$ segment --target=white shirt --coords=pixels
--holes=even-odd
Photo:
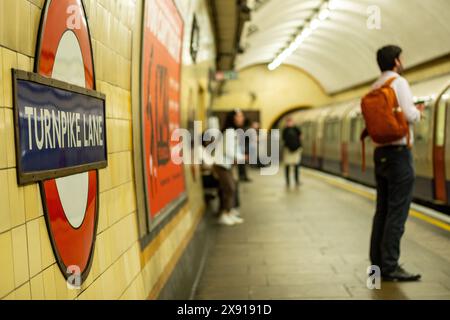
[[[245,156],[240,147],[238,141],[238,137],[235,129],[227,129],[224,133],[222,138],[218,146],[215,151],[214,159],[214,163],[218,166],[220,166],[228,170],[230,170],[235,162],[241,163],[245,163]]]
[[[421,120],[421,113],[416,107],[414,103],[413,95],[408,81],[397,73],[392,71],[385,71],[380,77],[377,81],[373,84],[372,89],[377,89],[381,87],[390,79],[394,77],[398,78],[392,82],[391,86],[394,90],[396,94],[398,103],[407,120],[409,124],[410,132],[410,144],[413,145],[414,141],[414,135],[413,124]],[[407,136],[401,139],[392,143],[386,145],[407,145]]]

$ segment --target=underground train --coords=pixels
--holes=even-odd
[[[315,109],[300,111],[292,116],[301,127],[303,134],[303,154],[302,165],[330,173],[370,186],[375,186],[373,155],[374,147],[370,139],[366,139],[366,170],[362,171],[362,147],[360,139],[360,135],[365,126],[360,107],[360,98]],[[414,128],[414,143],[413,152],[415,164],[416,180],[414,195],[416,199],[450,209],[450,109],[450,74],[413,84],[411,87],[416,104],[424,104],[426,108],[421,122],[416,124]]]

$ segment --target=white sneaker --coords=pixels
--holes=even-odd
[[[238,209],[234,208],[230,210],[231,215],[235,216],[240,217],[240,211]]]
[[[244,221],[244,219],[243,219],[239,216],[240,214],[238,210],[234,209],[233,208],[230,212],[230,215],[235,223],[238,224],[242,224]]]
[[[218,221],[218,223],[222,225],[231,226],[235,224],[236,223],[234,219],[230,214],[222,213]]]
[[[232,218],[235,224],[240,224],[244,223],[244,219],[237,216],[232,216]]]

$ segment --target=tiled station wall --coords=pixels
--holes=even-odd
[[[133,59],[133,50],[140,50],[132,44],[134,37],[140,37],[140,28],[136,18],[141,16],[142,0],[84,0],[93,44],[97,90],[106,95],[108,167],[100,171],[100,206],[96,245],[91,272],[80,290],[69,290],[55,261],[48,235],[43,212],[38,184],[21,187],[17,186],[13,124],[11,68],[33,71],[35,49],[43,0],[0,0],[0,299],[135,299],[156,298],[181,254],[203,213],[202,191],[191,170],[185,170],[189,200],[175,217],[146,248],[141,248],[139,241],[135,183],[134,178],[132,109],[139,106],[132,101],[139,98],[132,95],[132,87],[139,84],[132,81],[133,66],[140,63],[139,59]],[[181,106],[186,109],[188,87],[198,93],[198,86],[206,81],[208,68],[213,62],[213,52],[205,55],[204,61],[194,66],[190,61],[183,62],[182,97]],[[180,10],[185,20],[189,20],[194,11],[203,16],[204,23],[208,22],[203,0],[192,1],[190,6],[179,4]],[[210,29],[204,28],[202,36],[212,36]],[[189,46],[184,45],[184,50],[189,50]],[[207,95],[200,98],[207,100]]]

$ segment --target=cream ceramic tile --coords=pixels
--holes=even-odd
[[[28,250],[29,262],[30,276],[32,277],[41,272],[42,268],[41,247],[40,235],[39,224],[39,219],[35,219],[26,223],[27,232]]]
[[[8,159],[6,155],[6,132],[5,113],[5,109],[1,107],[0,108],[0,169],[2,169],[8,167]],[[1,89],[0,92],[4,92]],[[0,81],[1,83],[1,78]]]
[[[56,292],[55,281],[53,266],[51,266],[43,271],[42,274],[43,276],[44,294],[46,300],[56,300],[57,296]]]
[[[65,300],[69,298],[68,290],[66,281],[58,266],[56,264],[51,267],[53,271],[53,275],[55,283],[56,299],[61,300]]]
[[[99,213],[97,229],[97,234],[98,234],[104,231],[108,226],[108,217],[110,205],[110,200],[109,202],[110,197],[108,192],[104,192],[99,194]]]
[[[4,106],[9,107],[7,108],[12,108],[12,102],[13,104],[12,95],[12,75],[11,68],[17,68],[17,53],[6,48],[1,48],[2,52],[2,56],[3,66],[2,65],[3,84]],[[17,2],[14,0],[5,0],[9,2]]]
[[[9,168],[17,167],[16,166],[15,141],[14,126],[13,113],[12,109],[4,109],[5,124],[6,140],[6,153],[8,165]]]
[[[24,188],[17,185],[17,178],[15,169],[7,169],[8,176],[9,194],[9,202],[11,218],[11,224],[13,228],[17,226],[25,223],[25,217],[24,194]]]
[[[94,280],[94,276],[92,270],[92,269],[91,269],[87,277],[82,284],[81,289],[83,290],[87,288],[92,284]],[[92,268],[92,264],[91,267]]]
[[[1,107],[5,106],[4,101],[4,93],[3,86],[4,88],[3,79],[3,51],[0,47],[0,107]],[[3,13],[2,13],[0,9],[0,18]],[[0,35],[1,37],[2,30],[0,30]],[[1,21],[0,23],[0,28],[1,26]],[[1,6],[0,8],[1,10]],[[2,43],[1,41],[0,43]]]
[[[31,6],[29,0],[16,0],[18,3],[18,10],[16,18],[17,27],[18,29],[17,33],[18,39],[18,51],[25,54],[30,56],[33,55],[33,51],[30,34],[31,32],[30,24],[31,24],[30,18],[31,16]]]
[[[31,289],[30,284],[31,283],[27,282],[26,283],[17,289],[15,291],[15,299],[18,300],[30,300],[31,298]]]
[[[12,230],[13,257],[14,259],[14,272],[15,286],[17,287],[29,280],[28,252],[27,241],[26,226],[22,225]]]
[[[3,24],[6,18],[5,17],[6,12],[4,8],[4,1],[0,1],[0,44],[4,44],[5,42],[5,29],[3,26]],[[0,63],[0,70],[2,70],[1,65]],[[1,84],[1,78],[0,80],[0,86]],[[1,107],[1,102],[0,105]]]
[[[110,196],[110,202],[108,214],[108,218],[109,226],[113,225],[119,220],[120,216],[120,209],[118,206],[119,199],[120,195],[119,194],[120,190],[119,188],[115,188],[108,191],[108,192]]]
[[[123,82],[122,88],[127,89],[125,90],[130,90],[131,86],[131,62],[126,60],[122,58],[121,60],[123,61],[123,69],[124,67],[123,73],[121,73],[123,76],[121,78]]]
[[[19,34],[17,16],[18,18],[18,10],[19,4],[17,0],[3,0],[3,10],[4,14],[2,18],[2,28],[4,31],[4,35],[3,44],[8,47],[12,49],[17,49],[18,45],[18,32]]]
[[[31,5],[30,10],[30,21],[31,21],[29,37],[30,35],[30,45],[33,51],[31,55],[34,56],[34,48],[36,47],[36,43],[38,38],[39,27],[41,14],[41,10],[37,7],[33,5]],[[43,0],[35,0],[39,2],[43,2]],[[39,6],[41,8],[42,6],[43,5]]]
[[[0,298],[10,293],[15,288],[14,281],[13,254],[12,237],[11,232],[6,232],[0,235],[0,271]]]
[[[95,66],[96,76],[97,80],[104,80],[104,61],[102,56],[103,54],[104,49],[104,45],[99,41],[96,42],[95,62]]]
[[[86,13],[86,17],[88,18],[88,21],[90,17],[91,1],[89,0],[85,0],[83,1]]]
[[[31,294],[31,299],[34,300],[45,300],[45,293],[44,288],[43,277],[42,273],[40,273],[30,280]]]
[[[107,119],[106,121],[107,133],[107,148],[108,152],[113,153],[117,151],[116,146],[116,144],[117,140],[115,139],[116,135],[116,132],[114,124],[115,124],[115,120],[111,119]]]
[[[110,187],[112,188],[118,185],[118,183],[120,175],[120,170],[124,170],[120,166],[119,157],[119,153],[109,154],[110,165],[108,168],[108,170],[110,174]]]
[[[97,249],[96,248],[98,255],[98,262],[99,272],[100,274],[104,272],[111,264],[113,259],[112,256],[112,250],[110,238],[110,229],[107,230],[97,237],[98,244]]]
[[[7,170],[0,170],[0,233],[5,231],[11,229],[11,217],[9,205],[9,191]]]
[[[110,300],[117,299],[119,296],[118,291],[118,287],[114,278],[114,269],[115,268],[111,267],[105,273],[101,275],[99,279],[101,283],[101,289],[103,293],[103,298]]]
[[[39,8],[42,8],[44,3],[44,0],[29,0],[30,2]]]
[[[133,182],[127,182],[123,187],[123,196],[122,198],[123,202],[124,214],[130,214],[130,213],[135,211],[136,210],[134,196],[135,198],[134,191],[134,187]]]
[[[124,102],[126,105],[126,119],[131,120],[132,118],[131,98],[131,95],[129,91],[124,91]]]
[[[32,70],[31,59],[27,56],[22,54],[18,54],[17,57],[18,60],[17,67],[19,70],[23,70],[29,72],[33,71]]]
[[[109,169],[111,165],[111,159],[109,155],[108,163],[108,167],[103,169],[101,169],[97,172],[99,172],[99,191],[102,192],[103,192],[109,189],[110,187],[111,186]]]
[[[97,278],[100,274],[99,268],[98,253],[98,249],[97,244],[95,244],[94,253],[90,274],[91,277],[92,275],[93,280]]]
[[[52,264],[55,263],[55,258],[53,253],[49,236],[47,228],[44,217],[38,218],[39,222],[40,241],[41,255],[41,264],[43,269],[46,268]]]
[[[16,297],[15,291],[12,292],[4,297],[2,298],[0,298],[2,300],[9,301],[16,300],[15,296]]]
[[[24,197],[25,211],[26,221],[29,221],[43,215],[43,211],[39,188],[39,184],[32,184],[24,187]]]

